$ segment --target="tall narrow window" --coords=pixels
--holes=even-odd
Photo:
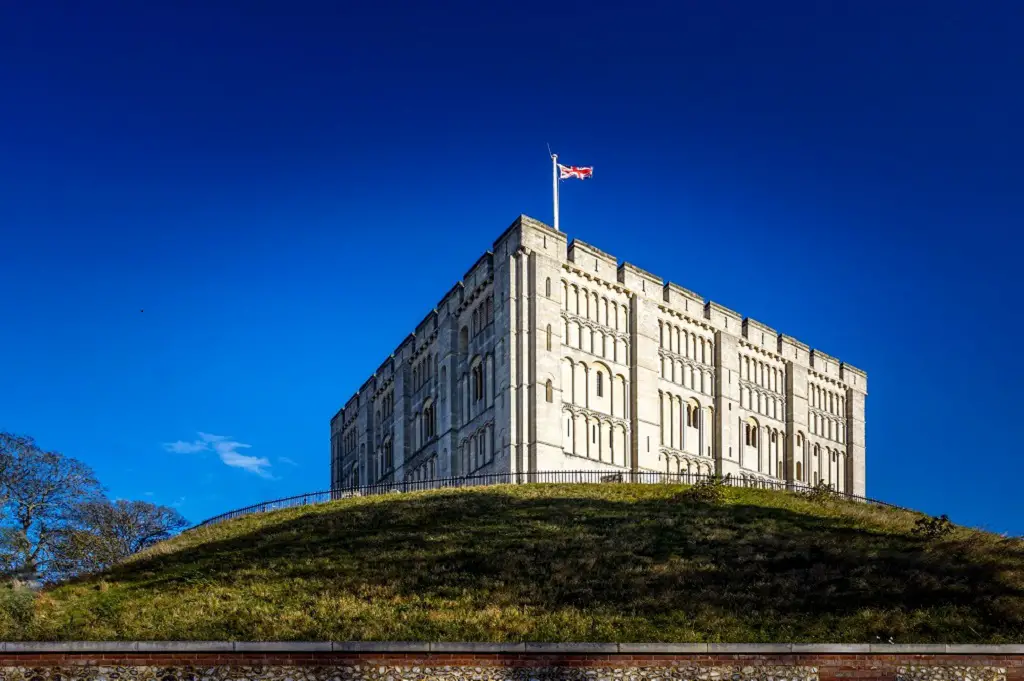
[[[545,282],[545,296],[549,298],[551,297],[551,279],[547,278]]]
[[[551,351],[552,347],[552,329],[550,323],[546,328],[546,350]]]
[[[603,396],[603,375],[600,371],[597,373],[596,384],[596,389],[598,398]]]
[[[547,402],[553,402],[553,385],[550,379],[546,381],[545,390],[545,397]]]

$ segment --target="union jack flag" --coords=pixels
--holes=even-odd
[[[566,166],[558,163],[558,167],[560,171],[560,179],[573,178],[585,179],[592,177],[593,171],[593,167]]]

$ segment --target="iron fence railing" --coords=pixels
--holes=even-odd
[[[414,481],[386,482],[314,492],[259,503],[230,511],[207,519],[194,527],[200,527],[251,514],[322,503],[350,497],[444,489],[526,483],[547,484],[607,484],[622,483],[645,484],[692,484],[711,479],[716,476],[681,473],[667,473],[647,471],[553,471],[526,473],[495,473]],[[812,489],[809,484],[728,476],[723,477],[724,484],[734,487],[757,488],[793,492],[808,491]],[[837,497],[900,510],[910,510],[885,502],[842,492],[832,491]]]

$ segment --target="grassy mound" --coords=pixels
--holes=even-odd
[[[788,493],[727,488],[723,503],[702,503],[685,497],[683,487],[664,485],[527,485],[430,492],[356,499],[253,516],[187,532],[105,574],[47,590],[26,608],[0,608],[0,639],[157,640],[352,640],[844,642],[1015,642],[1024,641],[1024,543],[964,528],[931,540],[914,534],[915,514],[835,500],[811,500]]]

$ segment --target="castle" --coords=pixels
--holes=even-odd
[[[764,325],[616,258],[527,216],[520,216],[395,350],[331,420],[331,488],[486,474],[568,470],[635,471],[730,475],[754,484],[784,481],[793,485],[816,485],[820,480],[843,492],[865,495],[865,373]]]

